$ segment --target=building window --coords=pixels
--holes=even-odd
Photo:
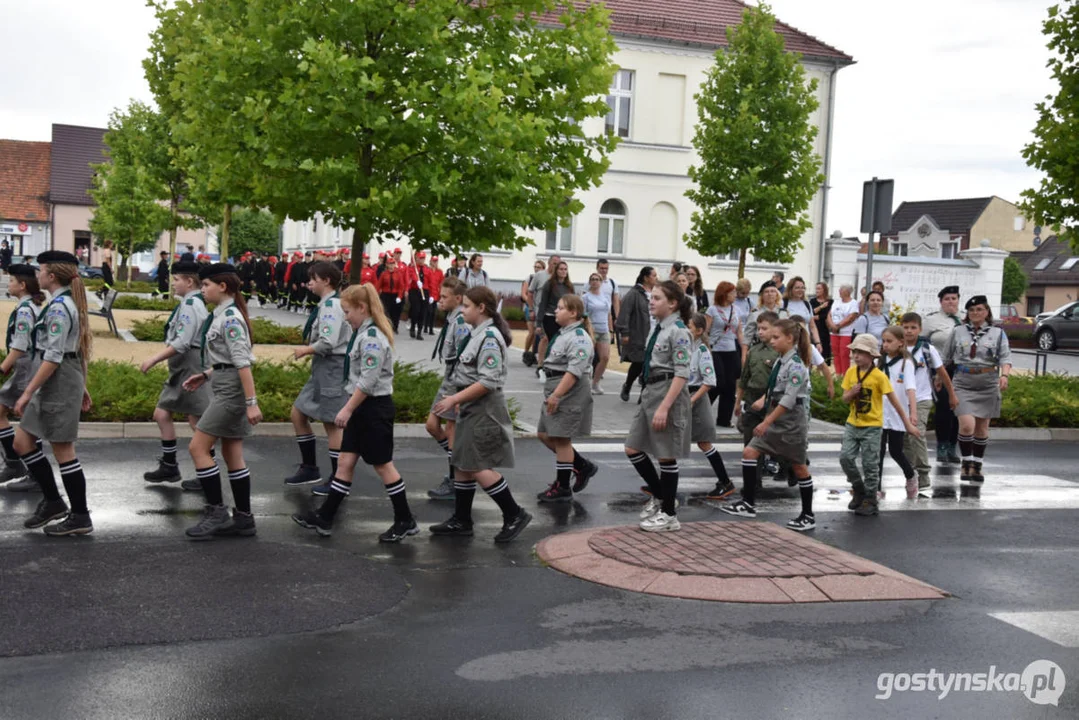
[[[549,251],[572,252],[572,221],[556,230],[548,230],[546,234],[546,249]]]
[[[943,259],[956,259],[958,252],[958,242],[942,242],[940,245],[940,257]]]
[[[1034,268],[1037,271],[1045,270],[1052,262],[1052,258],[1042,258]]]
[[[894,256],[908,256],[909,250],[909,244],[904,242],[900,242],[890,241],[890,254]]]
[[[632,106],[634,71],[628,70],[619,70],[615,76],[607,100],[609,111],[606,117],[606,132],[622,138],[629,138]]]
[[[1071,270],[1079,261],[1079,257],[1070,257],[1061,266],[1060,270],[1065,271]]]
[[[605,202],[600,208],[597,250],[598,254],[609,254],[620,255],[624,253],[624,242],[626,215],[625,206],[618,200],[611,199]]]

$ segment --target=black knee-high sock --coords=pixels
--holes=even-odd
[[[47,500],[52,501],[60,500],[60,495],[55,481],[55,477],[51,465],[39,446],[34,450],[22,456],[22,460],[31,475],[41,488]]]
[[[574,452],[572,464],[574,469],[579,473],[583,473],[589,464],[589,461],[574,448]]]
[[[485,492],[494,500],[502,512],[504,519],[509,520],[517,517],[521,510],[520,506],[515,501],[509,487],[508,483],[504,477],[500,477],[496,483],[489,487],[485,488]]]
[[[976,462],[982,462],[988,442],[988,437],[974,437],[972,443],[973,456]]]
[[[71,512],[79,514],[88,514],[86,499],[86,482],[80,461],[76,458],[68,462],[59,464],[60,475],[70,504]]]
[[[218,465],[214,464],[206,468],[200,469],[196,469],[196,475],[202,487],[208,505],[218,506],[223,505],[223,499],[220,472]]]
[[[21,463],[21,460],[14,448],[14,442],[15,430],[10,426],[0,431],[0,445],[2,445],[5,459],[9,464]]]
[[[454,480],[455,498],[455,510],[454,515],[459,521],[470,525],[472,521],[471,509],[473,504],[476,487],[476,482],[473,480],[466,481]]]
[[[974,438],[971,436],[960,435],[958,441],[961,456],[963,461],[970,461],[974,459],[974,448],[973,450]]]
[[[238,470],[228,472],[229,481],[235,504],[235,508],[238,512],[250,514],[251,510],[250,503],[251,486],[250,471],[245,467]]]
[[[798,479],[798,485],[801,498],[802,508],[802,513],[806,515],[813,515],[812,503],[813,499],[814,488],[812,476]]]
[[[177,465],[177,441],[175,438],[170,440],[161,439],[162,459],[162,463],[170,465]]]
[[[316,455],[316,440],[314,434],[296,435],[296,442],[301,453],[301,461],[303,465],[310,466],[314,466],[317,464]]]
[[[660,482],[662,490],[661,503],[662,512],[673,517],[676,513],[675,502],[679,478],[679,466],[677,461],[660,462]]]
[[[743,485],[742,492],[742,499],[750,505],[755,505],[755,497],[757,482],[757,472],[758,460],[743,458],[741,462],[742,466]]]
[[[653,496],[657,498],[661,498],[661,488],[659,476],[657,474],[655,467],[649,457],[644,453],[637,453],[637,454],[629,456],[629,460],[649,488]]]
[[[403,478],[399,478],[396,482],[384,486],[385,491],[391,501],[393,508],[395,521],[407,521],[412,519],[412,515],[408,504],[405,484]]]
[[[352,482],[341,480],[335,476],[331,482],[329,492],[322,505],[317,512],[323,518],[327,520],[332,521],[342,502],[350,494]]]
[[[721,456],[714,446],[709,451],[705,452],[705,456],[708,460],[717,478],[718,482],[722,485],[726,485],[730,483],[730,479]]]
[[[455,477],[453,462],[453,455],[448,438],[444,438],[437,441],[439,445],[447,455],[448,469],[448,476],[452,481]]]
[[[556,482],[561,488],[568,489],[570,488],[570,480],[574,467],[572,463],[556,462]]]
[[[330,478],[336,477],[337,470],[340,451],[340,449],[329,448],[328,453],[331,465],[331,471]]]

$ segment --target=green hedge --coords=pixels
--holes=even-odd
[[[118,291],[122,292],[141,293],[153,293],[157,291],[157,282],[133,281],[129,284],[121,280],[116,280],[112,287]],[[83,282],[86,288],[90,290],[97,290],[104,286],[104,281],[101,279],[89,279],[83,278]]]
[[[261,317],[251,318],[253,340],[254,344],[274,344],[297,345],[303,344],[301,328],[280,325],[269,319]],[[133,336],[139,341],[163,342],[165,336],[164,327],[167,317],[163,316],[157,316],[144,320],[134,320],[131,331]]]
[[[1040,428],[1079,428],[1079,377],[1049,374],[1035,377],[1031,375],[1011,375],[1008,389],[1002,396],[1001,418],[992,421],[993,427]],[[836,380],[836,400],[830,401],[827,397],[823,379],[816,375],[813,379],[813,393],[812,414],[814,418],[841,425],[845,424],[849,411],[849,406],[842,402],[840,380]],[[931,414],[929,428],[933,427]]]
[[[130,294],[120,294],[116,299],[113,305],[113,309],[118,310],[133,310],[166,311],[170,312],[176,305],[178,301],[172,300],[162,300],[143,298]]]
[[[516,307],[503,307],[502,314],[505,320],[510,321],[525,321],[524,309]]]
[[[147,422],[151,419],[161,387],[167,376],[165,364],[161,363],[144,376],[135,365],[111,361],[95,361],[90,364],[88,386],[95,407],[83,416],[82,421]],[[289,420],[292,403],[309,377],[310,366],[309,362],[287,363],[258,362],[252,367],[261,411],[266,422],[284,422]],[[421,370],[412,364],[396,363],[394,383],[395,391],[396,421],[400,423],[417,423],[425,421],[441,380],[439,373]]]

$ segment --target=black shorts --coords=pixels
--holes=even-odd
[[[368,465],[381,465],[391,462],[393,458],[393,431],[395,415],[395,407],[391,396],[368,397],[352,415],[343,432],[341,452],[356,454]]]
[[[549,340],[557,332],[559,328],[554,315],[544,315],[542,319],[542,327],[545,335]]]

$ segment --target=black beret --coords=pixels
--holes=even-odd
[[[36,259],[39,264],[56,263],[68,263],[78,265],[78,259],[74,254],[63,251],[51,250],[39,254]]]
[[[939,291],[938,295],[938,299],[942,299],[946,295],[950,294],[954,294],[958,296],[960,293],[959,286],[955,285],[946,286]]]
[[[7,271],[11,276],[31,277],[36,276],[37,269],[34,266],[26,264],[12,264]]]
[[[237,274],[236,268],[232,265],[228,263],[215,263],[201,266],[200,265],[199,274],[200,279],[206,279],[225,274]]]
[[[763,293],[766,289],[770,288],[774,288],[778,289],[776,283],[772,280],[768,280],[762,284],[759,290],[758,294]]]
[[[170,270],[171,274],[190,274],[195,275],[199,274],[202,266],[193,261],[179,261],[173,263]]]
[[[977,295],[972,297],[965,303],[965,309],[969,309],[977,305],[983,305],[988,308],[989,304],[988,299],[985,295]]]

